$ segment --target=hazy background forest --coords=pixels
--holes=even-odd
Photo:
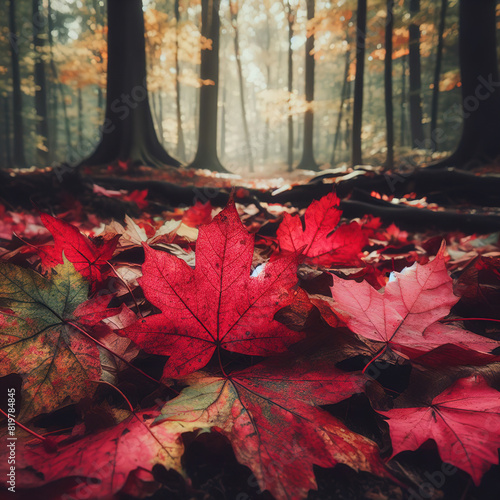
[[[244,174],[254,165],[257,173],[286,171],[289,162],[294,169],[301,159],[304,141],[304,114],[307,109],[314,110],[314,159],[319,165],[351,163],[356,47],[356,2],[351,0],[309,2],[316,9],[312,17],[304,0],[227,0],[220,3],[220,52],[217,147],[220,161],[228,171]],[[99,141],[99,128],[103,123],[106,101],[107,36],[107,8],[103,0],[16,0],[13,7],[3,0],[0,21],[0,166],[13,167],[16,144],[22,141],[25,166],[42,167],[58,163],[76,164],[91,153]],[[394,117],[394,148],[396,160],[409,159],[417,148],[421,160],[428,161],[454,149],[460,137],[462,122],[458,37],[459,0],[427,1],[394,1],[392,74]],[[143,0],[149,98],[157,136],[168,152],[185,164],[193,160],[197,148],[199,121],[199,87],[213,82],[200,80],[200,48],[212,41],[200,39],[201,3],[195,0]],[[362,146],[364,163],[382,164],[387,154],[384,90],[386,0],[373,0],[368,5],[363,93]],[[314,45],[315,74],[313,103],[307,103],[305,87],[306,41]],[[410,76],[409,35],[411,25],[419,27],[420,74]],[[13,77],[11,46],[19,61],[19,78]],[[411,111],[411,98],[421,101],[421,118]],[[447,131],[432,142],[430,131],[438,126]],[[12,98],[18,84],[21,102]],[[20,116],[16,117],[15,105],[22,106]],[[289,142],[293,150],[293,158],[288,155]]]

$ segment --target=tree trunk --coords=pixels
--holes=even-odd
[[[45,64],[43,59],[44,39],[42,31],[45,24],[42,14],[40,0],[32,0],[32,17],[34,56],[34,73],[35,95],[36,127],[37,140],[36,149],[36,153],[37,163],[41,166],[47,166],[49,159],[49,129],[47,99],[47,87],[45,69]]]
[[[219,10],[220,0],[201,0],[202,12],[202,18],[201,35],[212,40],[212,50],[205,49],[201,51],[200,77],[203,80],[211,80],[213,84],[201,86],[199,94],[199,108],[198,145],[195,158],[190,165],[191,168],[201,168],[221,172],[227,172],[220,162],[217,153],[218,86],[219,74],[219,58],[220,24]]]
[[[244,82],[242,68],[240,53],[239,42],[238,19],[238,5],[235,1],[230,0],[231,18],[231,22],[234,32],[234,38],[233,38],[238,78],[241,110],[243,127],[249,165],[249,171],[254,173],[253,157],[247,118],[245,102]]]
[[[2,148],[4,151],[4,162],[3,166],[7,168],[12,168],[11,138],[10,123],[10,119],[9,100],[6,95],[2,98],[3,100],[3,110],[4,110],[2,118],[4,125],[4,148]]]
[[[350,62],[350,49],[348,48],[346,52],[345,59],[345,65],[343,83],[341,93],[341,99],[336,128],[334,139],[334,143],[331,157],[330,162],[331,167],[335,166],[337,148],[339,143],[343,113],[344,105],[347,97],[348,87],[348,78]],[[348,46],[349,48],[349,41]]]
[[[222,159],[225,157],[226,149],[226,98],[227,94],[225,81],[224,79],[223,87],[221,111],[221,119],[220,142],[220,156]]]
[[[12,73],[13,97],[13,163],[15,167],[22,168],[26,166],[26,162],[24,152],[24,132],[22,112],[22,95],[20,78],[19,57],[19,48],[17,36],[15,0],[10,0],[9,7],[9,20],[10,42]]]
[[[176,108],[177,130],[177,156],[183,161],[185,161],[186,156],[184,136],[182,124],[181,96],[180,89],[180,82],[179,78],[180,74],[179,55],[179,51],[180,15],[179,0],[175,0],[174,6],[176,22],[175,52],[175,73],[176,95]]]
[[[438,111],[439,95],[440,91],[439,87],[441,72],[444,41],[444,32],[446,20],[446,15],[448,0],[442,0],[440,15],[440,21],[438,31],[438,42],[433,86],[431,116],[431,135],[432,147],[435,152],[438,148],[438,143],[437,139],[438,135],[437,127],[438,119]]]
[[[77,93],[77,98],[78,120],[78,146],[80,154],[82,154],[84,145],[83,128],[84,130],[83,123],[83,101],[82,88],[78,86]]]
[[[401,58],[402,69],[401,78],[401,96],[400,109],[401,113],[400,136],[400,147],[404,147],[406,143],[405,136],[406,138],[406,57],[404,54]]]
[[[71,154],[71,134],[67,110],[67,106],[64,94],[63,84],[58,79],[58,73],[56,64],[52,56],[54,47],[52,32],[54,28],[53,23],[52,15],[51,0],[48,0],[48,24],[49,36],[48,38],[50,50],[50,66],[53,80],[60,97],[64,118],[64,127],[66,139],[67,155]],[[56,111],[58,107],[57,100],[57,93],[54,91],[54,101],[55,107],[54,114],[57,120]],[[56,143],[56,137],[54,137],[54,143]],[[57,121],[54,127],[57,128]]]
[[[301,160],[297,168],[309,170],[318,170],[319,167],[315,160],[314,155],[313,133],[314,131],[314,113],[312,107],[314,100],[315,61],[314,55],[310,53],[314,50],[314,36],[312,35],[307,38],[305,48],[306,52],[305,57],[305,95],[308,108],[305,113],[304,120],[303,151]],[[314,18],[315,12],[315,0],[307,0],[307,19],[310,20]]]
[[[412,20],[409,27],[409,48],[410,94],[409,98],[410,102],[410,124],[413,148],[423,148],[424,144],[424,134],[422,120],[421,83],[421,68],[420,45],[420,24],[413,19],[420,13],[420,0],[410,0],[410,13]]]
[[[107,95],[105,118],[101,131],[102,137],[94,153],[81,163],[87,165],[100,165],[112,163],[116,161],[128,162],[131,166],[144,164],[152,166],[170,165],[177,167],[181,164],[169,155],[161,145],[156,134],[153,122],[147,89],[144,23],[141,0],[108,0],[108,50]]]
[[[394,137],[393,86],[392,76],[393,66],[392,62],[393,48],[393,31],[394,21],[393,17],[394,5],[394,0],[387,0],[387,12],[385,32],[385,47],[386,51],[385,56],[384,86],[385,90],[385,103],[386,125],[386,137],[387,149],[386,166],[391,169],[394,164]]]
[[[287,0],[286,8],[287,6],[288,28],[288,75],[287,86],[289,95],[288,102],[288,117],[287,121],[288,129],[287,157],[288,171],[292,173],[293,167],[294,156],[293,153],[294,132],[293,121],[293,117],[291,113],[291,95],[293,91],[293,50],[292,45],[293,31],[295,19],[295,14],[292,9],[289,0]]]
[[[362,138],[361,140],[362,128],[363,96],[364,70],[365,62],[366,27],[367,11],[367,0],[358,0],[357,19],[356,50],[356,69],[354,95],[353,116],[352,156],[352,165],[354,166],[362,164]]]
[[[494,162],[500,155],[500,84],[498,67],[495,16],[496,0],[484,0],[480,2],[472,0],[460,0],[460,17],[459,44],[462,90],[463,103],[462,108],[464,123],[463,132],[457,149],[451,157],[444,161],[441,165],[454,165],[467,169],[472,168],[480,163]]]

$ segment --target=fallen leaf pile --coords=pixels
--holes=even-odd
[[[432,440],[441,459],[468,474],[476,486],[498,458],[500,443],[500,337],[494,300],[500,296],[498,236],[439,235],[411,234],[366,215],[362,220],[344,221],[335,193],[313,202],[302,214],[271,205],[254,211],[231,202],[221,211],[202,203],[161,220],[144,212],[141,218],[102,222],[94,216],[70,222],[45,213],[29,215],[29,225],[17,225],[17,239],[0,233],[0,387],[15,387],[16,492],[44,492],[45,498],[79,498],[84,484],[86,499],[143,498],[167,487],[166,471],[175,472],[185,486],[186,498],[196,498],[197,491],[183,457],[191,445],[208,433],[227,438],[239,463],[249,468],[260,491],[266,490],[277,500],[304,498],[318,486],[314,467],[331,468],[339,464],[389,483],[400,499],[416,479],[401,463],[401,453],[425,448]],[[0,484],[8,491],[8,448],[0,449]],[[364,424],[351,420],[348,409],[361,401],[365,404]],[[136,193],[132,200],[147,209],[147,193]],[[7,440],[13,428],[4,422],[0,434]],[[393,380],[403,369],[409,374],[404,380]],[[2,401],[2,413],[7,417],[8,405]],[[22,220],[11,213],[8,221]]]

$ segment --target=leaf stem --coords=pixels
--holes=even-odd
[[[496,322],[500,323],[500,319],[484,318],[449,318],[451,319],[447,319],[441,320],[443,323],[461,321],[473,321],[471,320],[480,321],[487,321]]]
[[[132,292],[132,291],[128,284],[124,279],[124,278],[120,276],[112,264],[108,261],[105,262],[110,266],[110,267],[114,273],[118,278],[125,286],[130,294],[135,305],[137,309],[137,311],[140,317],[143,318],[143,316],[136,299]]]
[[[44,441],[47,439],[42,436],[31,430],[16,420],[1,409],[0,408],[0,413],[2,413],[8,420],[10,419],[14,421],[17,426],[18,426],[33,436],[42,441]]]
[[[363,368],[362,373],[363,374],[365,374],[365,372],[370,365],[374,362],[381,356],[384,354],[388,347],[387,343],[379,352],[375,357],[371,359],[367,365]]]
[[[157,384],[161,385],[163,383],[150,376],[137,367],[135,366],[123,357],[113,351],[108,347],[93,337],[87,332],[77,324],[71,321],[66,321],[66,324],[71,325],[91,340],[112,354],[142,375]]]
[[[126,402],[130,409],[131,413],[134,413],[134,410],[132,405],[129,400],[121,390],[112,384],[106,381],[98,380],[100,381],[95,381],[96,383],[103,384],[107,385],[111,387],[119,393],[123,398]]]

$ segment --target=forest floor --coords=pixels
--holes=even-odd
[[[255,237],[254,269],[280,247],[278,230],[285,214],[303,215],[313,202],[336,192],[341,204],[327,210],[342,210],[341,226],[359,225],[360,247],[356,250],[353,233],[349,233],[324,261],[306,260],[299,267],[300,285],[310,296],[331,298],[331,275],[382,289],[392,275],[413,265],[424,266],[437,257],[443,239],[446,243],[446,266],[457,300],[447,314],[460,328],[500,344],[500,195],[500,179],[495,168],[483,168],[475,172],[418,168],[407,164],[391,172],[379,166],[343,167],[317,172],[277,172],[260,167],[251,175],[223,174],[183,169],[154,170],[146,167],[130,170],[126,164],[107,169],[87,168],[78,173],[68,168],[14,172],[0,183],[0,261],[37,270],[49,268],[39,250],[52,242],[52,235],[40,218],[40,211],[52,214],[75,226],[86,237],[108,240],[112,219],[120,223],[122,236],[110,264],[119,270],[128,267],[132,275],[113,300],[114,308],[125,304],[136,312],[151,311],[136,281],[145,258],[140,243],[178,255],[195,251],[200,226],[209,223],[233,196],[243,224]],[[341,465],[332,469],[314,466],[318,489],[309,491],[309,500],[395,500],[430,498],[434,500],[495,500],[500,490],[500,467],[494,464],[477,486],[465,471],[458,469],[449,476],[442,473],[443,443],[426,442],[416,451],[404,451],[391,460],[390,470],[397,482]],[[394,400],[428,381],[456,380],[459,374],[482,373],[493,387],[500,390],[498,347],[493,353],[479,352],[478,358],[460,351],[456,356],[465,361],[442,366],[451,354],[436,358],[426,354],[386,357],[390,367],[379,376],[374,389],[323,408],[353,431],[378,443],[384,460],[392,457],[388,426],[373,408],[391,409]],[[157,466],[153,473],[157,490],[148,499],[271,500],[270,492],[261,492],[250,469],[237,462],[230,441],[216,432],[185,435],[183,466],[189,480],[185,482],[181,475]],[[70,405],[35,418],[29,425],[40,434],[59,432],[86,424],[88,432],[99,432],[111,409],[126,409],[122,398],[109,388],[101,387],[90,402]],[[312,342],[322,341],[336,328],[347,331],[346,325],[327,314],[321,306],[288,308],[278,319],[294,331],[306,332]],[[159,399],[172,397],[167,392],[140,378],[129,366],[112,382],[126,395],[135,409],[146,409]],[[332,354],[332,363],[346,371],[359,371],[373,360],[375,351],[342,343],[331,347],[344,355]],[[76,488],[60,480],[31,489],[19,479],[19,499],[53,499]],[[167,356],[139,354],[132,364],[159,380]],[[153,243],[165,221],[182,221],[183,233],[177,230]],[[116,493],[119,500],[141,498],[136,487]],[[1,389],[13,380],[3,376],[0,380]],[[11,498],[7,491],[0,491],[0,498]],[[382,367],[384,356],[373,364]],[[238,357],[230,363],[242,363]]]

